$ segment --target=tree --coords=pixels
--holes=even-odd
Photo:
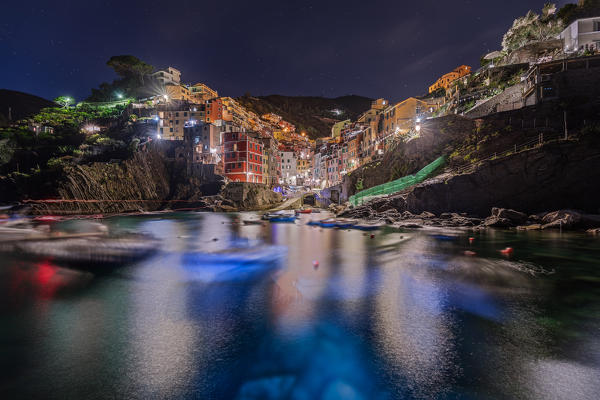
[[[60,96],[52,100],[56,103],[60,105],[64,108],[66,108],[73,102],[73,98],[66,96]]]
[[[113,56],[108,60],[107,65],[114,69],[117,74],[122,77],[125,78],[135,77],[143,87],[144,83],[144,76],[153,73],[154,67],[142,61],[136,57],[131,55],[121,55],[119,56]]]

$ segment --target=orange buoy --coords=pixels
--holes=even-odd
[[[316,260],[315,259],[312,263],[314,268],[317,269],[319,265],[319,262]]]
[[[475,239],[474,237],[469,237],[469,243],[473,243]]]
[[[512,247],[506,247],[506,248],[500,251],[503,255],[511,255],[514,251]]]

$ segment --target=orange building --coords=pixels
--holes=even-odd
[[[216,98],[207,102],[206,111],[206,123],[212,123],[218,120],[223,120],[223,104],[221,98]]]
[[[429,87],[429,93],[435,92],[437,90],[441,88],[447,89],[453,81],[467,75],[471,73],[471,66],[461,65],[450,72],[444,75],[437,80],[434,84]]]

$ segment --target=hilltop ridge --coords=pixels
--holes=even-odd
[[[310,138],[329,136],[331,127],[335,122],[348,119],[354,120],[362,113],[370,108],[373,99],[357,95],[349,95],[332,98],[328,98],[316,96],[295,96],[273,95],[253,97],[247,94],[236,99],[241,105],[259,115],[270,113],[274,113],[279,115],[296,126],[299,131],[305,131]]]

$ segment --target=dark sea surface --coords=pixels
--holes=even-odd
[[[181,213],[150,217],[130,216],[103,220],[114,231],[130,230],[152,234],[162,242],[157,255],[137,263],[94,273],[59,266],[50,259],[27,259],[17,254],[0,256],[0,399],[56,398],[60,399],[414,399],[600,399],[600,238],[580,233],[493,231],[481,232],[422,230],[401,231],[388,228],[374,233],[305,226],[307,220],[325,218],[326,214],[304,215],[294,224],[243,225],[238,222],[254,214]],[[508,246],[515,250],[509,257],[499,252]]]

